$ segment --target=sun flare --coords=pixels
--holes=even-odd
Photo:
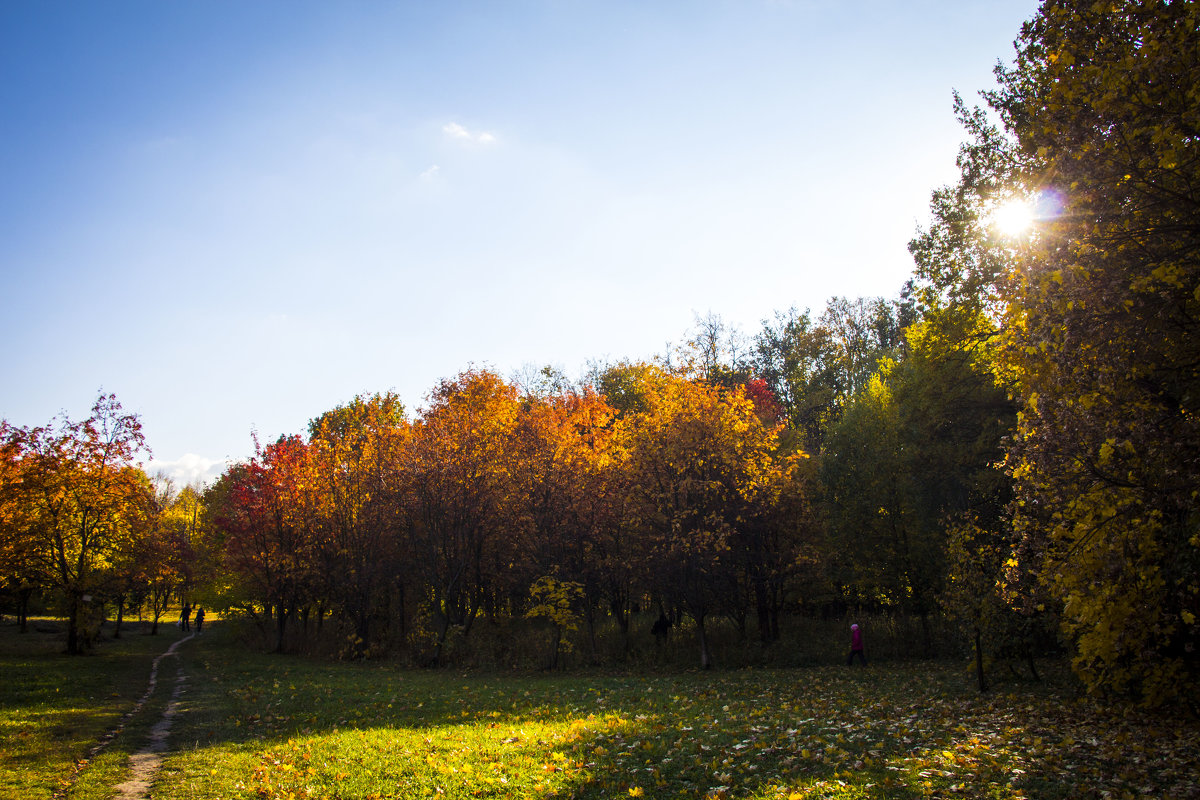
[[[1031,202],[1022,198],[1015,198],[1004,202],[995,208],[991,216],[993,226],[1001,233],[1008,236],[1021,236],[1030,230],[1036,218],[1035,210]]]

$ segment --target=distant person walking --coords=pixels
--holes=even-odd
[[[195,619],[196,633],[199,634],[202,632],[202,628],[205,617],[205,613],[203,608],[198,608],[195,615]]]
[[[853,665],[856,656],[860,658],[864,667],[867,663],[865,655],[865,651],[862,632],[857,624],[851,624],[851,647],[847,662],[848,667]]]
[[[190,630],[190,617],[191,607],[185,602],[182,607],[179,626],[182,630],[186,631]]]

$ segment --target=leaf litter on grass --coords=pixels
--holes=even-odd
[[[212,796],[262,797],[558,797],[855,798],[859,797],[1096,798],[1200,796],[1190,765],[1200,763],[1198,726],[1046,691],[978,696],[967,689],[958,672],[936,664],[873,668],[869,676],[828,668],[647,676],[468,677],[312,664],[245,678],[227,691],[246,758],[233,771],[214,766]]]

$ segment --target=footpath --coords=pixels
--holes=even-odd
[[[131,720],[140,712],[153,695],[157,687],[160,665],[165,658],[174,658],[176,665],[175,684],[169,701],[160,719],[151,729],[147,743],[130,757],[131,776],[129,780],[114,787],[112,798],[116,800],[149,800],[151,787],[162,764],[169,734],[186,682],[186,676],[178,656],[177,649],[197,635],[193,633],[172,644],[153,660],[147,688],[143,695],[115,728],[107,732],[99,743],[91,749],[82,763],[89,763],[118,737]]]

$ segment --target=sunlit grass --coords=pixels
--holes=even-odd
[[[1046,686],[1021,686],[1017,692],[980,697],[971,690],[969,673],[953,665],[909,664],[850,670],[840,667],[651,675],[491,675],[404,671],[380,664],[334,664],[229,651],[209,640],[193,651],[196,682],[155,798],[662,797],[794,798],[910,798],[936,796],[1011,798],[1118,797],[1150,786],[1155,797],[1192,797],[1197,790],[1187,766],[1200,758],[1200,743],[1194,723],[1179,728],[1132,711],[1110,712]],[[1136,759],[1127,750],[1135,742],[1142,752]]]
[[[874,664],[868,669],[834,667],[636,674],[495,674],[404,670],[386,662],[342,663],[260,654],[239,644],[219,625],[183,646],[189,680],[153,796],[160,800],[224,798],[584,798],[664,797],[787,798],[1050,798],[1122,796],[1189,797],[1200,795],[1191,766],[1200,761],[1200,735],[1195,722],[1078,700],[1059,685],[1012,684],[1009,691],[980,697],[971,689],[970,673],[954,664]],[[43,653],[36,697],[42,717],[30,716],[34,703],[7,695],[0,723],[11,726],[22,720],[39,747],[7,744],[2,797],[50,797],[56,779],[70,773],[70,758],[52,757],[55,719],[87,719],[92,733],[104,730],[120,707],[71,682],[70,669],[93,658],[110,684],[119,671],[97,656],[74,660]],[[69,798],[105,798],[107,789],[124,778],[122,761],[143,743],[145,730],[161,712],[165,696],[77,778]],[[74,753],[88,745],[82,728],[73,740]],[[9,775],[8,767],[24,769],[28,758],[34,771]],[[173,667],[159,682],[170,685]]]

